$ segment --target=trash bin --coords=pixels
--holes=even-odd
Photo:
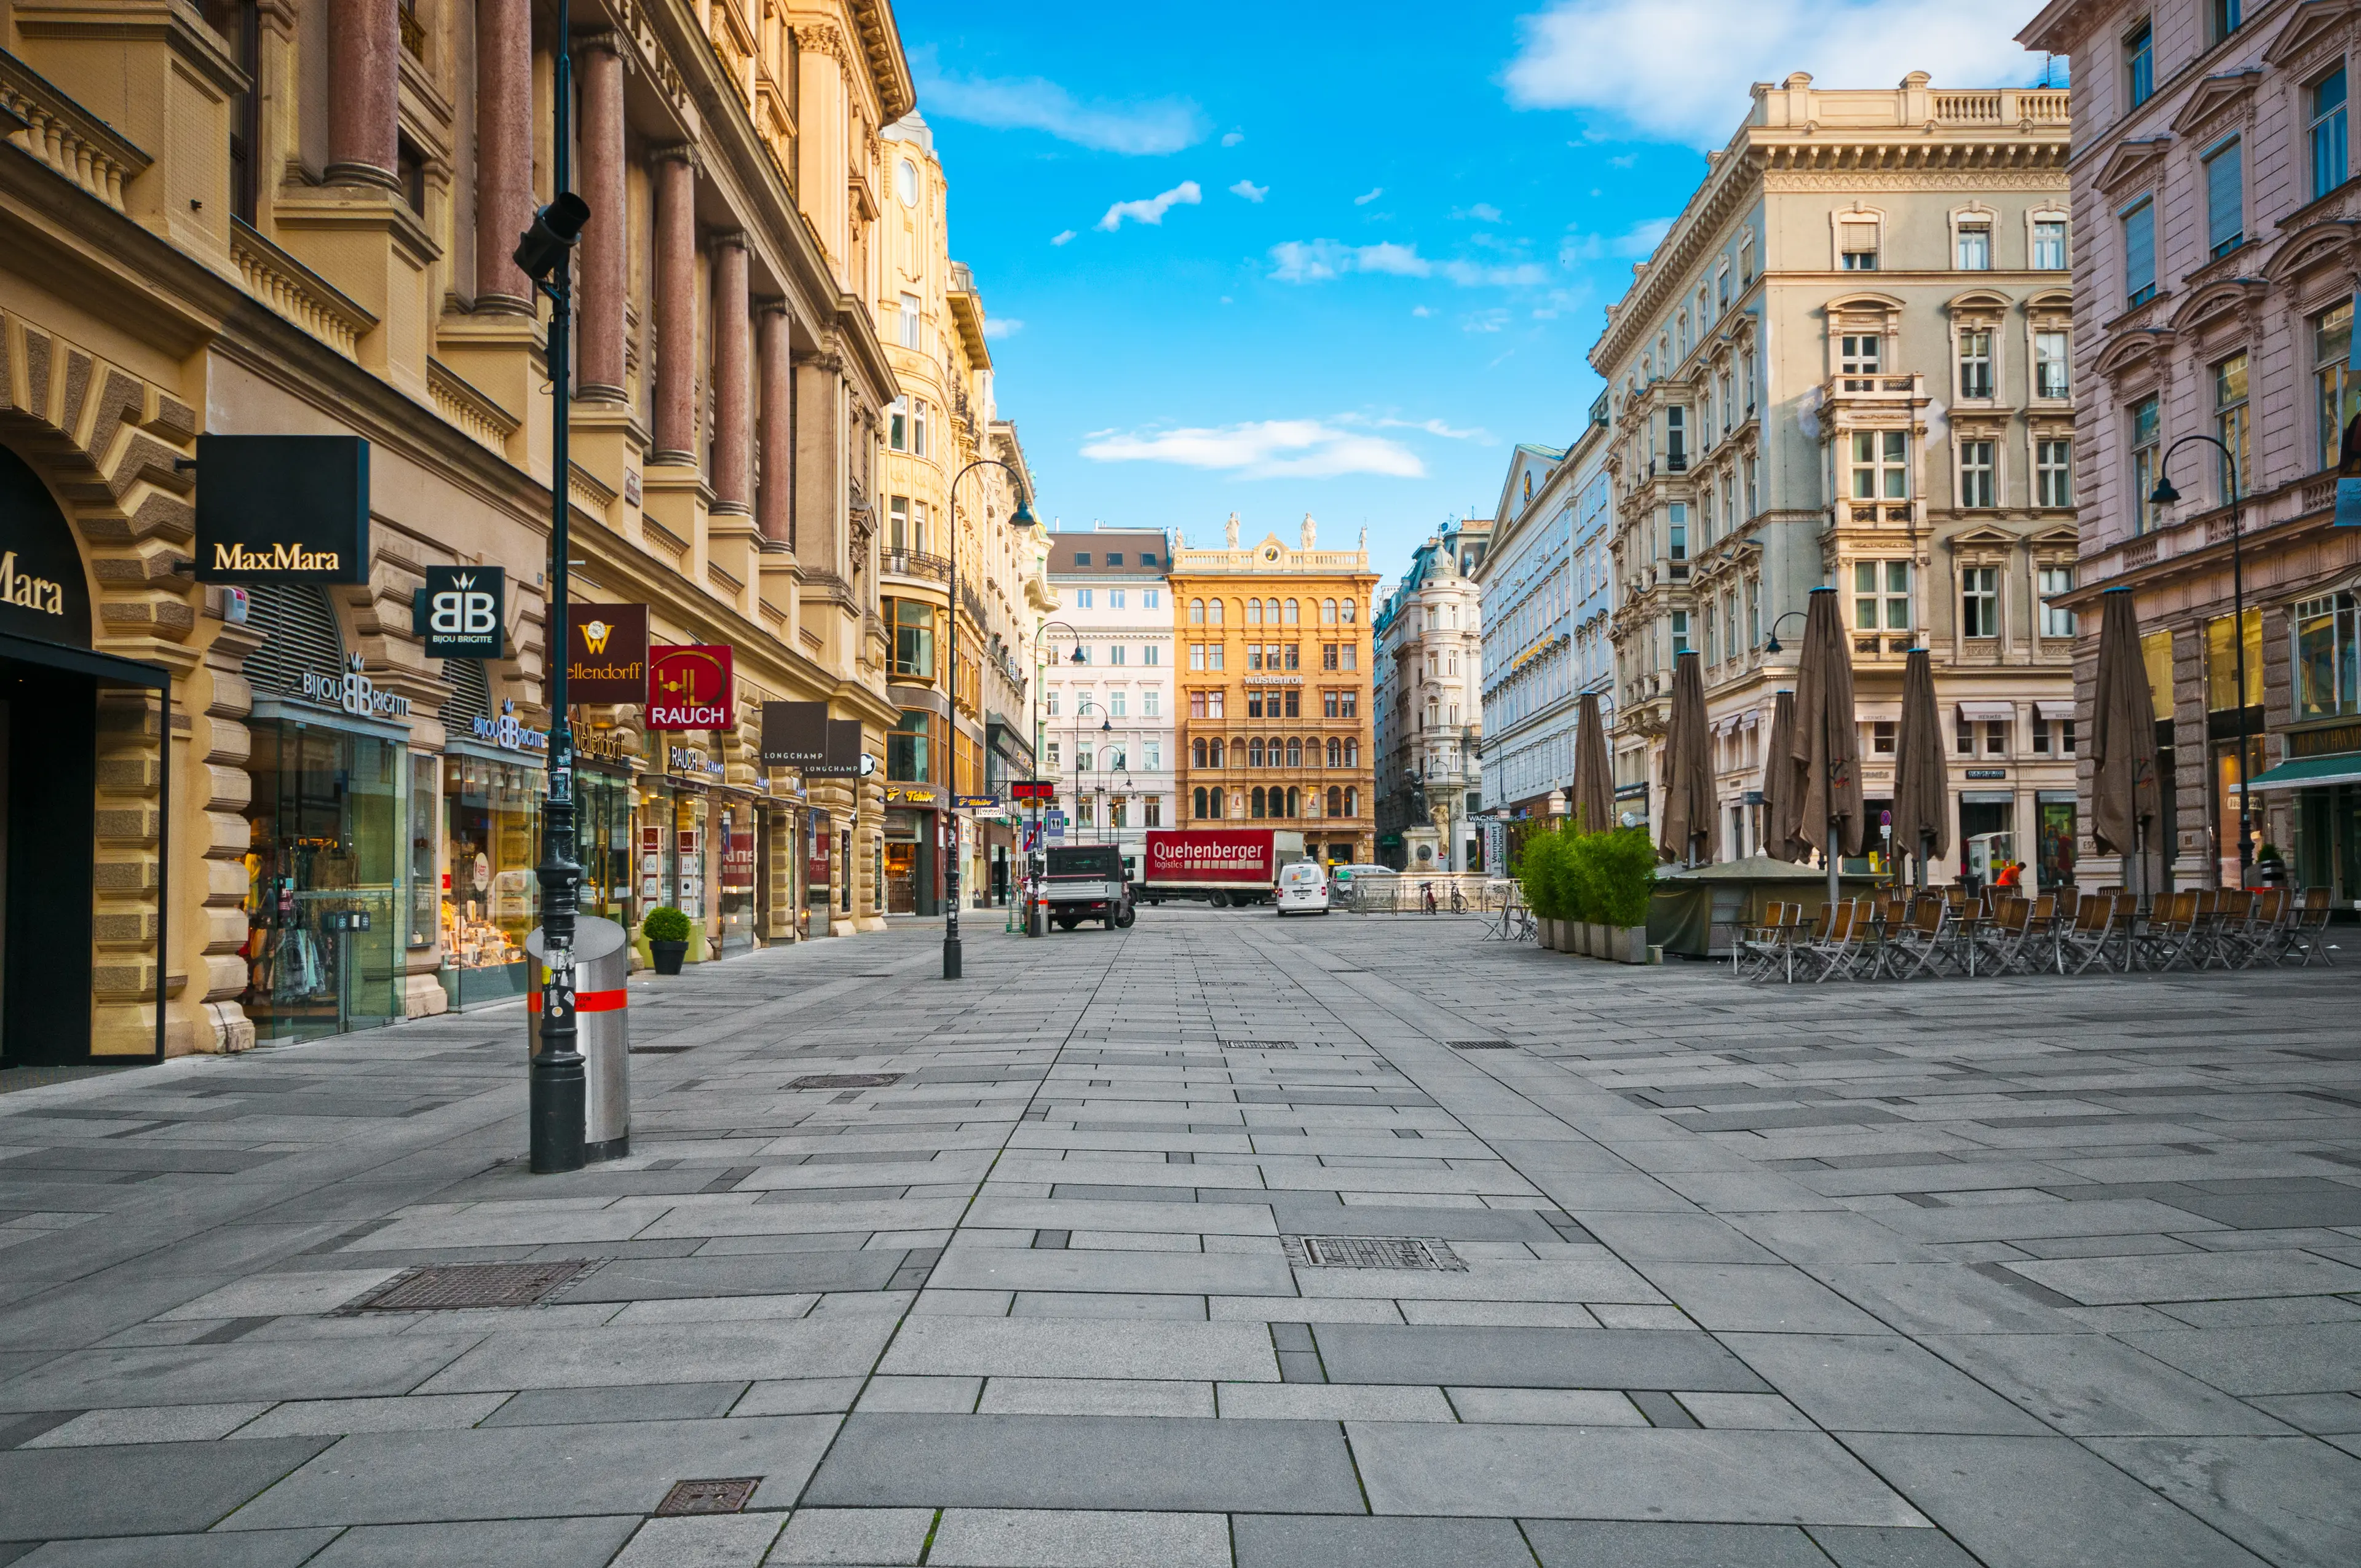
[[[627,981],[631,955],[629,933],[617,923],[595,916],[577,916],[575,944],[577,1049],[585,1058],[586,1097],[585,1157],[593,1162],[620,1157],[629,1154],[630,1100],[628,1076]],[[533,988],[527,995],[530,1052],[540,1050],[545,932],[538,926],[528,934],[525,946],[532,963]]]

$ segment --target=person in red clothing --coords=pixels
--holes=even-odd
[[[2013,861],[2004,864],[1996,880],[1996,886],[2014,889],[2021,885],[2023,864]]]

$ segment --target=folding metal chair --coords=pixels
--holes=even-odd
[[[2058,960],[2060,973],[2081,974],[2096,964],[2103,971],[2114,970],[2124,952],[2115,925],[2115,913],[2119,905],[2116,896],[2086,894],[2078,899],[2073,916],[2057,932]]]
[[[2158,905],[2136,947],[2142,964],[2159,972],[2185,963],[2194,968],[2202,944],[2200,893],[2194,889],[2169,894]]]
[[[2300,955],[2298,967],[2308,967],[2316,955],[2324,964],[2333,966],[2334,962],[2326,937],[2330,927],[2330,891],[2325,888],[2306,889],[2300,908],[2296,911],[2287,950],[2290,956]]]

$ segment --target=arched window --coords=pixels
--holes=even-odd
[[[1276,768],[1281,765],[1282,758],[1282,743],[1279,738],[1272,737],[1266,743],[1265,751],[1266,765]]]
[[[1337,620],[1337,604],[1334,598],[1322,600],[1322,624],[1334,624]]]
[[[1357,752],[1357,739],[1348,738],[1344,740],[1344,753],[1343,765],[1349,767],[1356,767],[1358,762]]]
[[[1232,767],[1244,767],[1247,765],[1248,760],[1247,745],[1244,738],[1233,737],[1228,743]]]
[[[1211,815],[1213,819],[1221,819],[1224,816],[1224,798],[1223,790],[1217,787],[1210,792]]]
[[[1250,817],[1258,819],[1267,817],[1267,804],[1265,790],[1257,786],[1251,791],[1250,801]]]
[[[1246,622],[1251,625],[1262,624],[1262,601],[1258,598],[1250,598],[1246,602]]]
[[[1193,740],[1191,744],[1191,765],[1201,768],[1207,766],[1207,748],[1205,740],[1201,738]],[[1202,789],[1198,794],[1201,800],[1202,794]]]
[[[1202,785],[1192,791],[1192,816],[1197,818],[1204,818],[1207,815],[1207,792]]]
[[[1301,767],[1302,762],[1301,752],[1301,743],[1300,739],[1291,738],[1287,741],[1286,751],[1286,765],[1291,768]]]
[[[1251,768],[1263,766],[1263,743],[1259,738],[1249,741],[1248,753],[1248,764]]]
[[[1300,806],[1300,793],[1297,787],[1290,786],[1286,792],[1286,806],[1285,815],[1290,818],[1294,818],[1299,815]]]
[[[1203,625],[1206,618],[1205,602],[1202,599],[1192,599],[1190,604],[1189,620],[1191,624]]]
[[[1341,619],[1344,624],[1353,624],[1356,619],[1356,600],[1349,598],[1341,601]]]
[[[1331,768],[1336,768],[1342,766],[1341,754],[1341,742],[1336,738],[1330,738],[1326,744],[1326,765]]]
[[[1299,605],[1297,599],[1290,598],[1283,603],[1283,624],[1294,625],[1299,623]]]
[[[1209,749],[1210,761],[1206,765],[1217,769],[1224,766],[1224,740],[1216,736],[1207,742],[1203,742]]]
[[[1327,814],[1332,817],[1343,815],[1344,793],[1339,786],[1330,786],[1327,792]]]
[[[1216,598],[1208,601],[1208,624],[1218,625],[1223,624],[1223,601]]]
[[[1344,793],[1344,815],[1348,817],[1357,817],[1357,790],[1352,786],[1346,786]]]

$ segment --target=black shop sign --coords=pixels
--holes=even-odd
[[[368,581],[369,449],[366,439],[352,436],[205,435],[197,438],[196,577],[207,583],[287,583],[365,584]]]

